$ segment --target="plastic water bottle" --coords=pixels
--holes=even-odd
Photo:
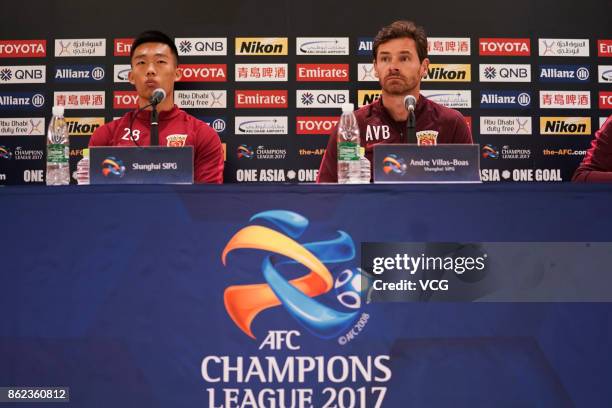
[[[364,147],[360,147],[360,179],[361,183],[370,183],[371,177],[371,164],[369,160],[365,157],[365,149]]]
[[[64,106],[54,106],[52,109],[53,116],[48,127],[47,140],[47,160],[46,185],[68,185],[70,181],[69,162],[69,144],[68,129],[64,117]]]
[[[77,168],[72,177],[76,180],[79,185],[86,185],[90,184],[90,169],[89,148],[83,149],[82,158],[77,164]]]
[[[342,114],[339,121],[337,136],[337,144],[338,160],[337,167],[338,183],[342,184],[351,183],[360,183],[360,159],[359,154],[360,142],[359,129],[357,121],[353,111],[353,104],[347,103],[342,105]]]

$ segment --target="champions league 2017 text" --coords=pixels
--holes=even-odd
[[[201,366],[201,374],[206,383],[212,385],[220,384],[221,387],[206,388],[209,403],[207,408],[284,408],[295,407],[306,408],[320,406],[314,402],[324,399],[323,407],[381,407],[388,389],[383,385],[391,379],[390,356],[386,355],[367,356],[345,355],[324,356],[320,355],[291,355],[280,358],[274,355],[228,356],[209,355],[203,358]],[[300,335],[299,331],[291,331],[270,331],[260,345],[259,350],[266,349],[275,351],[282,350],[296,352],[302,348],[295,342]],[[322,386],[315,388],[307,387],[314,383]],[[293,383],[305,387],[292,387]],[[247,389],[241,384],[249,384]]]

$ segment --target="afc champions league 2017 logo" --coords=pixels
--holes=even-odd
[[[112,177],[116,177],[120,178],[124,176],[126,169],[121,160],[113,156],[109,156],[102,162],[101,167],[102,174],[106,177],[110,176]]]
[[[390,154],[385,156],[383,160],[383,170],[385,174],[393,173],[394,174],[404,175],[406,173],[407,167],[406,163],[405,163],[404,159],[395,154]]]
[[[346,268],[334,279],[327,265],[342,265],[355,259],[355,244],[347,232],[337,231],[337,236],[329,240],[303,243],[297,241],[307,229],[310,220],[297,213],[284,210],[273,210],[257,213],[250,218],[250,222],[265,225],[249,225],[239,230],[227,243],[222,253],[222,263],[228,267],[228,254],[239,249],[259,250],[269,252],[264,257],[260,267],[265,283],[228,286],[224,292],[224,303],[227,312],[238,328],[251,338],[256,339],[251,326],[256,317],[266,309],[282,306],[300,325],[319,338],[328,339],[343,335],[359,320],[364,296],[370,286],[371,280],[360,268]],[[308,269],[308,274],[289,280],[283,276],[283,270],[293,270],[300,265]],[[329,298],[341,304],[332,307],[324,304],[323,300]],[[335,296],[322,296],[331,292],[333,287]]]

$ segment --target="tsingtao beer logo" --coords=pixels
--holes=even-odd
[[[470,37],[428,37],[427,41],[428,45],[428,55],[440,55],[463,56],[468,56],[471,54],[470,41]]]

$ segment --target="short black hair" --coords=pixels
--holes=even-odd
[[[140,33],[134,40],[131,47],[130,56],[130,60],[132,59],[135,51],[137,47],[145,43],[161,43],[165,44],[169,46],[176,60],[177,65],[178,67],[179,61],[178,50],[173,40],[167,35],[160,31],[152,30],[151,30]]]
[[[428,51],[427,36],[423,27],[416,25],[413,21],[399,20],[401,21],[396,21],[387,26],[383,27],[377,34],[373,41],[373,54],[374,60],[376,60],[379,46],[384,43],[397,38],[412,38],[415,42],[420,63],[421,62],[428,57]]]

